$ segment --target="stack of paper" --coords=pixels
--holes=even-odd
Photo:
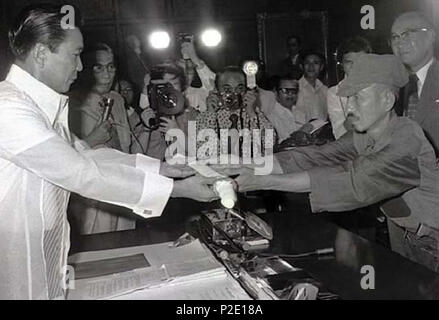
[[[227,272],[224,267],[198,239],[188,244],[178,247],[174,247],[172,242],[151,245],[99,251],[79,253],[70,257],[69,264],[73,266],[75,271],[74,289],[69,290],[67,299],[107,299],[129,294],[128,299],[147,299],[151,298],[164,299],[190,299],[191,294],[196,299],[212,298],[225,299],[246,299],[250,298],[234,279]],[[215,288],[214,292],[209,291],[209,288]],[[175,286],[180,286],[179,290],[175,290]]]

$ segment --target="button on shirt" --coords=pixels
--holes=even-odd
[[[306,114],[294,104],[291,110],[283,106],[278,102],[277,102],[275,94],[273,92],[259,89],[261,106],[261,110],[272,125],[275,129],[277,134],[279,143],[286,139],[290,137],[291,133],[292,133],[300,129],[306,122]]]
[[[276,157],[284,172],[293,172],[308,171],[311,182],[310,202],[313,212],[330,211],[346,211],[370,205],[382,200],[399,195],[409,190],[422,190],[423,195],[427,195],[426,190],[437,190],[430,178],[430,172],[438,172],[434,152],[423,133],[422,129],[413,121],[407,118],[395,116],[378,141],[374,141],[369,135],[352,132],[347,133],[337,141],[321,146],[315,146],[305,147],[277,154]],[[423,213],[413,209],[412,216],[418,216],[414,220],[423,221]],[[436,173],[436,186],[439,180]],[[408,203],[409,207],[413,208],[412,204]]]
[[[150,217],[160,215],[171,193],[173,184],[172,180],[158,175],[160,164],[157,160],[139,155],[129,155],[107,148],[92,151],[84,142],[69,133],[67,117],[68,112],[67,97],[59,94],[34,78],[28,73],[16,65],[12,65],[6,80],[0,83],[0,182],[0,251],[2,255],[0,262],[0,299],[46,299],[63,297],[62,279],[69,245],[69,228],[66,219],[67,199],[70,191],[86,197],[127,207],[143,217]]]
[[[306,113],[306,122],[315,119],[327,120],[328,115],[327,106],[327,92],[328,88],[319,80],[317,78],[315,89],[303,76],[299,81],[299,92],[297,104],[297,107],[302,110]]]
[[[419,80],[418,81],[418,93],[419,97],[421,96],[423,87],[427,76],[428,71],[434,60],[435,59],[431,59],[428,63],[419,70],[416,73],[417,76]]]

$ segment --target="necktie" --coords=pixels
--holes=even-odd
[[[410,119],[414,119],[416,115],[418,105],[419,101],[418,90],[418,80],[419,80],[416,74],[411,74],[409,77],[408,93],[406,112],[406,116],[410,118]]]

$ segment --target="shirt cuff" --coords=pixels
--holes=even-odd
[[[136,157],[136,168],[148,173],[159,174],[161,162],[160,160],[146,156],[141,154],[137,154]]]
[[[150,105],[148,96],[142,93],[141,92],[140,97],[139,104],[140,108],[144,110],[145,109],[149,107]]]
[[[145,218],[157,217],[161,215],[167,203],[173,189],[173,179],[168,178],[149,172],[145,172],[145,177],[142,195],[139,201],[133,209],[133,212]]]
[[[339,167],[317,167],[308,171],[310,178],[310,183],[311,191],[309,196],[312,212],[319,212],[328,211],[332,212],[345,211],[353,209],[353,201],[351,197],[346,197],[346,191],[352,188],[346,183],[349,183],[349,177],[346,176],[347,173],[341,172]]]

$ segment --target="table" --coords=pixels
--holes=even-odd
[[[304,269],[342,299],[439,299],[439,274],[433,272],[422,266],[412,262],[378,244],[371,242],[335,225],[316,215],[305,213],[301,210],[292,210],[290,207],[287,211],[280,213],[265,214],[261,216],[273,227],[274,237],[268,251],[275,254],[297,254],[330,247],[335,248],[335,257],[324,259],[313,258],[287,260],[293,265]],[[172,223],[155,219],[141,228],[136,230],[84,236],[80,237],[72,247],[72,252],[99,250],[156,243],[174,240],[188,229],[189,223]],[[361,285],[362,278],[367,274],[362,269],[368,266],[373,266],[375,277],[374,289],[364,290]]]

